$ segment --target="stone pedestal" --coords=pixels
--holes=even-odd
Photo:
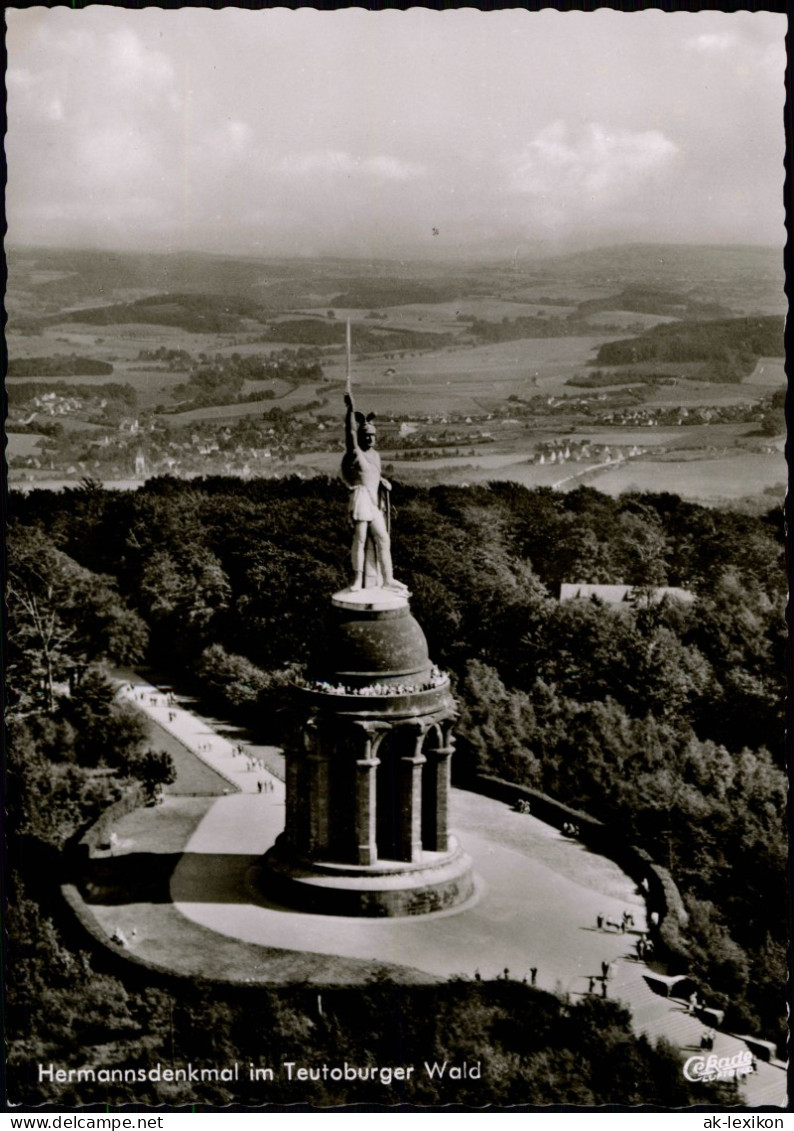
[[[302,706],[304,721],[300,736],[285,750],[287,794],[285,831],[266,855],[264,871],[273,894],[289,903],[316,912],[346,915],[389,916],[420,914],[452,907],[472,899],[474,887],[471,862],[450,834],[448,826],[449,762],[453,750],[452,725],[456,711],[447,680],[431,663],[424,634],[410,612],[407,597],[379,589],[343,591],[332,598],[328,624],[318,639],[308,680],[294,691]]]

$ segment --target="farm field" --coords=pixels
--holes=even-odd
[[[174,427],[200,421],[225,421],[254,416],[262,416],[271,407],[276,404],[283,405],[284,401],[258,400],[232,405],[213,405],[181,412],[164,414],[159,417],[159,421],[170,427]],[[313,398],[313,394],[309,389],[303,389],[305,402]]]
[[[8,347],[15,357],[41,356],[52,353],[86,352],[87,356],[94,356],[109,360],[108,354],[133,361],[141,348],[149,349],[161,346],[171,349],[184,349],[192,353],[214,350],[217,339],[215,335],[188,332],[177,327],[140,323],[131,324],[93,325],[70,322],[44,325],[38,334],[31,336],[11,332],[8,336]]]
[[[77,385],[97,386],[109,383],[127,384],[136,390],[138,398],[138,410],[153,409],[171,399],[171,393],[174,387],[185,380],[184,374],[142,369],[131,370],[127,366],[114,363],[114,372],[109,375],[91,375],[68,377],[8,377],[6,383],[12,395],[14,387],[33,382],[52,383],[64,382]]]
[[[245,331],[224,334],[190,332],[175,326],[141,323],[122,323],[96,326],[71,322],[43,326],[35,336],[10,331],[7,335],[9,355],[18,358],[34,357],[55,354],[67,355],[74,352],[119,364],[137,361],[139,350],[161,347],[184,350],[196,356],[202,353],[212,355],[216,353],[269,354],[286,348],[294,349],[294,343],[275,341],[251,341],[252,337],[262,336],[262,328],[254,326],[247,336]]]
[[[371,320],[372,328],[380,326],[452,332],[466,329],[465,323],[458,322],[458,316],[494,321],[500,321],[504,318],[513,319],[526,316],[549,315],[564,317],[576,310],[574,306],[562,306],[493,297],[472,298],[467,297],[453,302],[423,304],[419,303],[376,307],[377,313],[387,316],[382,320]],[[337,318],[368,322],[367,316],[371,309],[338,307],[333,309]],[[315,309],[307,312],[316,315],[321,312]]]
[[[737,499],[762,492],[771,487],[780,487],[781,503],[785,494],[788,469],[781,455],[763,454],[738,454],[714,459],[695,459],[683,462],[631,461],[612,469],[607,469],[586,480],[588,484],[614,497],[629,489],[635,490],[674,493],[695,501],[712,502],[728,499]]]
[[[47,440],[46,435],[31,433],[6,433],[6,458],[24,457],[31,456],[37,457],[40,455],[39,445]]]
[[[436,470],[446,470],[452,468],[469,468],[486,471],[503,470],[527,463],[529,459],[529,452],[496,452],[491,451],[481,454],[443,457],[429,460],[409,460],[401,459],[398,453],[384,454],[384,458],[401,474],[408,475],[413,468],[419,471]]]
[[[381,385],[397,387],[404,385],[415,387],[450,383],[470,395],[492,392],[497,395],[517,383],[532,386],[536,378],[538,386],[559,388],[565,394],[564,383],[576,368],[586,366],[596,348],[608,338],[604,334],[578,337],[533,339],[523,339],[473,347],[453,347],[427,354],[414,354],[387,360],[382,358],[357,360],[354,367],[354,384],[369,386]],[[325,371],[333,379],[344,378],[344,358],[340,356],[335,366],[330,358]],[[566,395],[578,395],[580,390],[569,390]]]
[[[61,425],[64,432],[73,434],[86,433],[103,433],[106,428],[102,425],[93,423],[74,417],[65,416],[54,418],[44,418],[51,422],[53,419],[57,419],[57,423]]]
[[[353,391],[357,407],[366,412],[375,412],[378,417],[385,418],[392,416],[404,417],[408,419],[430,415],[447,415],[456,413],[466,415],[480,415],[485,411],[486,403],[481,397],[494,397],[491,387],[476,388],[473,393],[463,387],[435,388],[431,386],[419,388],[395,387],[353,384]],[[335,400],[331,393],[331,405],[335,404],[342,399],[340,393]],[[300,390],[296,390],[291,396],[297,400]],[[284,398],[283,405],[289,403],[289,398]],[[325,407],[323,414],[327,414],[329,410]]]
[[[661,386],[653,388],[646,394],[645,404],[654,407],[686,407],[690,408],[708,405],[735,405],[757,403],[769,390],[758,385],[750,385],[746,382],[740,385],[726,384],[713,384],[704,382],[680,381],[674,386]]]
[[[588,473],[584,465],[569,463],[562,466],[515,461],[498,467],[472,466],[474,460],[434,473],[431,465],[424,468],[419,463],[395,465],[394,474],[405,481],[438,482],[468,484],[496,481],[516,482],[530,488],[544,486],[569,491],[585,484],[614,497],[628,490],[674,493],[691,500],[714,504],[725,500],[738,499],[763,492],[769,488],[779,487],[781,500],[785,494],[786,466],[779,455],[746,454],[719,458],[664,462],[630,459],[612,467],[600,468]]]
[[[636,445],[644,447],[659,447],[702,450],[742,447],[746,444],[769,444],[767,437],[762,439],[753,435],[753,426],[739,423],[718,424],[699,424],[676,428],[655,427],[644,429],[636,429],[615,427],[585,428],[576,431],[575,437],[597,443],[615,445]]]
[[[780,358],[761,358],[752,374],[746,378],[744,384],[765,387],[776,387],[785,386],[787,379],[784,360]]]
[[[280,378],[272,378],[263,380],[245,380],[243,387],[243,393],[251,393],[272,390],[277,400],[283,397],[291,391],[293,387],[291,383]]]
[[[554,487],[565,472],[553,464],[534,464],[524,461],[517,462],[499,467],[477,466],[473,460],[458,467],[434,474],[430,468],[423,472],[414,472],[412,465],[403,465],[394,473],[400,475],[406,482],[419,481],[425,483],[443,483],[463,485],[481,484],[493,481],[506,481],[518,483],[528,487]],[[565,465],[571,467],[578,465]]]
[[[674,322],[675,318],[671,316],[632,311],[618,310],[604,310],[585,315],[583,320],[593,326],[605,325],[610,326],[618,326],[626,328],[635,326],[647,329],[660,324]]]
[[[16,476],[9,486],[14,490],[25,492],[36,490],[57,491],[77,487],[85,473],[76,473],[69,475],[55,476],[52,471],[45,471],[40,473],[28,472]],[[144,485],[144,479],[139,479],[130,478],[122,480],[110,480],[106,479],[102,481],[103,487],[109,490],[135,490]]]
[[[669,446],[686,439],[688,430],[663,428],[632,429],[612,428],[602,428],[586,429],[578,430],[571,438],[588,441],[592,443],[611,445],[635,445],[644,447]]]

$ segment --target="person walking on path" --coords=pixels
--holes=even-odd
[[[536,986],[537,972],[537,968],[533,966],[530,970],[531,984],[533,987]]]
[[[604,919],[603,913],[597,916],[597,928],[599,931],[603,929]]]

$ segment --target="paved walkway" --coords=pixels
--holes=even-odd
[[[630,879],[614,864],[530,815],[514,812],[501,802],[462,790],[452,790],[450,824],[476,866],[478,897],[464,908],[415,918],[375,920],[298,913],[265,899],[256,883],[258,862],[284,825],[284,785],[265,765],[278,768],[278,748],[251,748],[218,735],[208,723],[139,680],[122,692],[241,791],[217,798],[193,827],[170,879],[171,906],[198,927],[249,945],[407,966],[436,978],[458,975],[495,978],[508,969],[510,979],[531,980],[534,966],[539,987],[583,996],[600,975],[603,961],[611,964],[606,993],[630,1007],[636,1031],[670,1040],[687,1056],[698,1054],[704,1025],[686,1012],[685,1004],[654,993],[643,976],[652,970],[635,956],[637,933],[646,929],[644,901]],[[786,1074],[782,1068],[762,1063],[741,1087],[746,1106],[786,1106]],[[719,1032],[713,1052],[729,1057],[747,1048],[742,1040]],[[597,915],[619,923],[625,909],[634,916],[634,931],[597,930]],[[145,833],[137,836],[133,851],[146,850]],[[596,980],[592,990],[601,994],[602,982]]]
[[[202,718],[184,706],[181,697],[161,691],[130,672],[125,672],[128,678],[121,682],[118,697],[132,703],[215,771],[231,785],[242,792],[270,792],[281,783],[277,776],[282,755],[280,748],[273,746],[260,746],[239,740],[233,727],[226,728],[233,737],[221,735],[211,721]]]

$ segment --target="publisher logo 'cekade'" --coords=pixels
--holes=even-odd
[[[752,1070],[752,1053],[748,1050],[744,1050],[731,1057],[711,1055],[707,1057],[700,1055],[691,1056],[685,1063],[683,1070],[685,1077],[692,1082],[704,1082],[728,1079],[750,1074]]]

